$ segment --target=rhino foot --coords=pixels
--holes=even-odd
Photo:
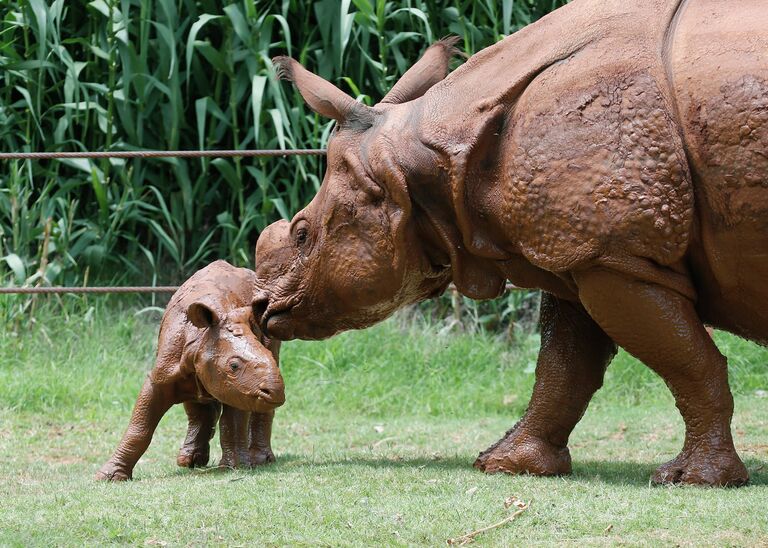
[[[209,449],[207,448],[197,448],[190,451],[185,448],[181,449],[177,457],[177,465],[180,467],[190,468],[203,467],[207,465],[209,461]]]
[[[735,487],[744,485],[748,482],[749,476],[746,468],[735,451],[717,454],[709,453],[697,453],[684,451],[670,462],[664,464],[658,468],[652,477],[652,482],[659,485],[670,484],[684,484],[719,487],[731,486]]]
[[[268,449],[256,450],[252,450],[250,453],[250,466],[253,467],[275,462],[276,458],[274,454],[271,449],[267,448]]]
[[[219,467],[233,469],[238,468],[243,469],[252,468],[266,464],[271,463],[275,461],[275,457],[271,449],[264,449],[247,452],[241,452],[236,454],[232,452],[226,452],[222,454],[222,458],[219,463]]]
[[[558,447],[537,437],[515,430],[509,435],[481,453],[473,465],[486,473],[530,474],[542,476],[553,476],[571,474],[571,457],[567,447]]]
[[[127,469],[123,466],[109,461],[94,475],[94,479],[98,481],[108,481],[112,482],[125,481],[132,479],[132,471]]]

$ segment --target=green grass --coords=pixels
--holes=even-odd
[[[472,459],[518,419],[530,397],[537,342],[534,335],[512,344],[484,334],[441,333],[440,327],[400,317],[363,332],[348,333],[324,342],[294,342],[283,345],[282,364],[289,400],[277,413],[273,443],[278,463],[255,471],[183,470],[175,467],[175,455],[185,431],[184,411],[177,405],[162,422],[151,447],[135,469],[135,481],[116,485],[95,483],[90,477],[116,446],[145,373],[151,367],[158,315],[150,311],[137,315],[132,307],[96,306],[85,320],[77,309],[66,322],[52,306],[40,306],[37,325],[5,329],[0,335],[0,451],[4,456],[0,477],[0,545],[101,544],[111,543],[189,545],[435,545],[505,518],[504,498],[514,495],[532,504],[516,521],[477,537],[480,545],[543,544],[600,544],[754,545],[768,538],[768,414],[766,350],[726,334],[716,334],[720,347],[729,355],[736,402],[734,429],[737,446],[752,476],[752,484],[742,489],[653,488],[647,482],[656,465],[674,456],[681,445],[682,424],[664,385],[641,365],[622,353],[610,367],[605,383],[570,441],[575,473],[567,478],[486,476],[471,468]]]

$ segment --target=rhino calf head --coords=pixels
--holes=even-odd
[[[260,331],[255,321],[252,308],[248,306],[222,312],[203,302],[197,301],[188,306],[186,313],[191,324],[203,330],[197,351],[190,357],[197,378],[204,388],[217,400],[225,404],[244,411],[264,412],[282,405],[285,400],[284,383],[277,363],[271,352],[264,346],[257,335]]]

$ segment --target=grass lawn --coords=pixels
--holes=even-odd
[[[185,470],[175,467],[176,452],[186,431],[183,410],[179,405],[164,418],[147,453],[134,470],[135,481],[122,484],[97,483],[90,478],[117,445],[146,372],[151,368],[159,314],[118,306],[98,307],[69,316],[39,313],[36,325],[6,328],[0,334],[0,534],[0,545],[69,545],[121,543],[144,545],[445,545],[447,540],[503,520],[516,508],[505,509],[504,500],[512,496],[531,504],[517,519],[476,537],[478,545],[552,544],[768,545],[768,351],[729,335],[716,333],[718,344],[729,357],[736,402],[734,429],[737,447],[751,474],[751,485],[738,489],[662,488],[648,485],[653,468],[677,454],[682,442],[682,423],[664,383],[623,353],[609,368],[606,382],[570,440],[575,474],[564,479],[484,475],[470,467],[478,452],[500,437],[523,413],[530,393],[538,341],[533,335],[511,344],[486,335],[443,333],[437,327],[397,318],[367,331],[348,333],[324,342],[285,343],[282,358],[288,401],[276,414],[273,443],[278,463],[252,471]]]

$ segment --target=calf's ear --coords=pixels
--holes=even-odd
[[[380,103],[399,104],[413,100],[421,96],[431,87],[445,78],[448,73],[450,60],[455,55],[462,54],[455,46],[459,39],[456,35],[443,39],[431,45],[420,59],[409,69],[403,75],[384,97]]]
[[[214,308],[203,302],[198,301],[189,305],[186,313],[189,320],[194,326],[202,329],[217,325],[220,321],[220,317]]]

